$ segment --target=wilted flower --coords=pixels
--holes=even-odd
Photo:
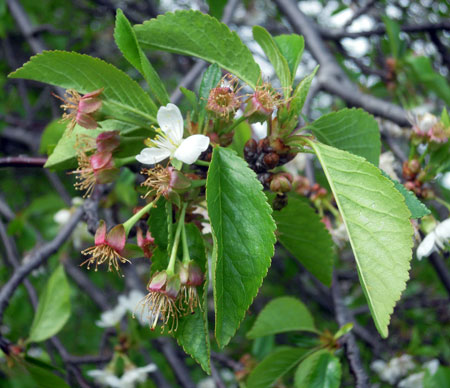
[[[245,110],[245,116],[250,118],[251,116],[253,122],[259,121],[263,121],[270,117],[275,110],[280,105],[282,97],[269,83],[264,83],[261,85],[257,86],[254,92],[247,100],[247,106]]]
[[[196,134],[183,139],[184,125],[183,119],[180,110],[176,105],[170,103],[165,106],[160,107],[157,114],[157,120],[160,127],[157,136],[153,139],[147,141],[146,143],[151,148],[144,148],[136,158],[140,163],[147,164],[155,164],[162,161],[167,158],[174,158],[186,164],[191,164],[195,162],[203,151],[208,148],[210,140],[207,136]]]
[[[90,156],[83,150],[78,150],[78,168],[69,174],[76,174],[78,182],[74,185],[77,190],[87,190],[83,196],[84,197],[88,197],[91,195],[96,183],[104,184],[103,183],[111,183],[116,177],[119,171],[115,166],[111,151],[97,152]]]
[[[150,195],[155,195],[157,196],[162,195],[168,200],[171,196],[172,192],[182,192],[188,189],[191,185],[190,180],[181,172],[172,167],[163,167],[159,165],[152,169],[144,169],[140,172],[148,177],[141,185],[150,189],[144,196],[144,198]]]
[[[146,310],[153,320],[151,323],[151,330],[154,330],[160,317],[162,324],[162,331],[171,319],[171,327],[169,331],[170,332],[176,331],[178,326],[178,317],[179,311],[176,305],[176,301],[181,287],[179,274],[172,274],[170,275],[164,270],[153,275],[147,287],[149,292],[141,302],[141,314],[143,314]]]
[[[131,262],[122,256],[122,252],[125,246],[126,240],[126,236],[124,226],[121,224],[114,226],[107,234],[105,221],[101,221],[95,235],[95,246],[88,248],[81,252],[84,255],[92,256],[81,264],[81,266],[87,263],[87,268],[90,269],[90,265],[95,263],[95,271],[97,271],[99,265],[108,262],[108,271],[111,271],[113,267],[120,274],[120,269],[119,262],[124,263]]]
[[[204,275],[197,263],[192,260],[189,263],[181,265],[180,274],[181,288],[179,296],[179,306],[180,310],[184,310],[184,307],[187,306],[187,311],[194,313],[196,308],[200,305],[197,287],[202,285],[204,280]]]
[[[212,89],[211,90],[207,102],[206,109],[214,114],[214,115],[227,121],[233,118],[241,103],[240,98],[237,93],[238,78],[228,75],[221,80],[220,85]]]
[[[76,124],[77,124],[87,129],[96,129],[98,125],[96,121],[93,117],[93,114],[101,108],[102,102],[98,97],[103,91],[103,88],[86,94],[82,96],[76,91],[72,89],[68,89],[65,94],[64,98],[54,95],[65,103],[60,107],[64,109],[63,120],[70,120],[68,127],[69,133],[72,131]]]
[[[151,258],[153,254],[154,241],[155,241],[151,234],[149,230],[148,229],[144,237],[144,235],[142,229],[138,228],[137,229],[137,242],[139,247],[143,250],[144,254],[147,258]]]
[[[450,238],[450,217],[437,225],[435,229],[430,232],[422,241],[419,245],[416,251],[416,255],[419,260],[430,255],[434,252],[436,252],[440,249],[444,249],[445,244],[449,242]]]

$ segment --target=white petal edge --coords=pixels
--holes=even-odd
[[[175,144],[179,144],[183,138],[183,134],[184,122],[181,113],[179,109],[176,105],[170,103],[165,106],[161,106],[158,111],[157,116],[157,120],[159,125],[161,129]]]
[[[431,233],[427,235],[419,245],[416,251],[416,255],[418,260],[420,260],[424,257],[427,257],[437,248],[435,247],[436,237],[433,231]]]
[[[173,157],[187,164],[191,164],[195,162],[203,151],[204,151],[208,148],[210,140],[209,137],[202,135],[193,135],[181,141],[182,142],[175,152]]]
[[[155,164],[162,161],[167,158],[171,156],[170,151],[166,149],[162,149],[158,148],[154,147],[156,148],[146,148],[142,150],[140,154],[136,156],[137,161],[143,164]]]

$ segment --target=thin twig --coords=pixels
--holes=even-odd
[[[0,158],[0,167],[30,167],[34,168],[39,167],[43,167],[47,160],[47,157],[40,157],[20,156],[9,156]]]

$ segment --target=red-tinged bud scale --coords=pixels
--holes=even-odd
[[[202,285],[204,281],[204,275],[198,264],[194,261],[192,259],[189,263],[181,265],[180,272],[181,287],[179,299],[179,310],[182,311],[189,312],[193,314],[198,306],[200,306],[199,295],[198,297],[197,287]]]
[[[143,250],[145,257],[150,258],[151,258],[153,254],[154,242],[155,241],[148,229],[144,237],[143,231],[139,228],[137,228],[137,242],[139,247]]]

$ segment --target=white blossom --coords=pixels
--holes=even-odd
[[[388,152],[385,152],[380,155],[379,164],[379,168],[383,170],[387,175],[393,179],[398,180],[399,180],[399,178],[395,171],[397,162],[392,152],[390,151],[386,151]]]
[[[144,148],[136,158],[140,163],[147,164],[155,164],[162,161],[167,158],[174,158],[186,164],[191,164],[195,162],[203,151],[207,149],[210,141],[208,137],[200,134],[192,135],[183,140],[184,124],[180,109],[175,105],[170,103],[165,106],[160,107],[157,114],[157,120],[160,127],[158,135],[150,142],[151,148]]]
[[[97,370],[93,370],[86,372],[90,377],[94,378],[95,382],[101,385],[106,387],[117,388],[134,388],[137,383],[145,382],[148,373],[154,372],[157,368],[155,364],[150,364],[143,367],[135,368],[131,368],[125,371],[125,372],[120,378],[113,374],[109,369]]]
[[[415,368],[415,365],[410,355],[405,354],[399,357],[393,358],[387,363],[381,360],[374,361],[371,365],[371,369],[377,373],[382,381],[393,384],[398,380],[406,375],[410,370]]]
[[[113,327],[120,322],[127,312],[127,311],[126,307],[119,303],[116,307],[110,310],[105,311],[102,313],[99,321],[96,321],[96,325],[103,328],[109,327]]]
[[[435,229],[430,232],[422,241],[419,245],[416,251],[416,255],[419,260],[430,255],[434,252],[436,252],[440,249],[444,249],[445,244],[449,242],[450,238],[450,217],[437,225]]]
[[[423,380],[425,373],[423,372],[418,372],[420,373],[415,373],[410,375],[406,378],[401,380],[398,384],[397,388],[423,388]]]

